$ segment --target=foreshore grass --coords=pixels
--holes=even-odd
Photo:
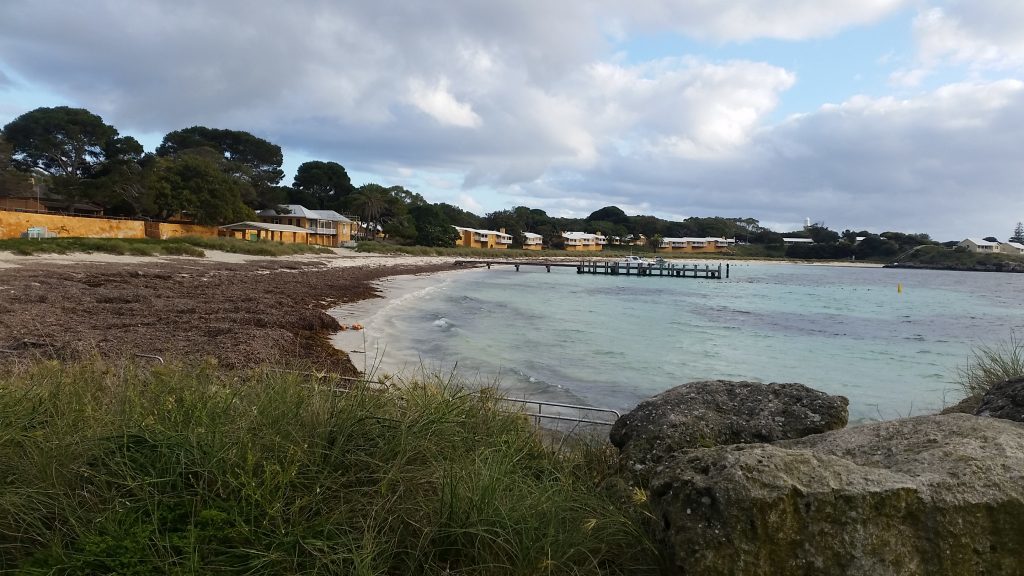
[[[1024,342],[1015,333],[1011,333],[1009,339],[1000,343],[979,345],[972,350],[970,357],[964,366],[957,368],[957,382],[963,391],[966,397],[979,396],[983,395],[996,384],[1008,379],[1024,376]]]
[[[630,501],[607,490],[611,458],[605,449],[582,444],[558,452],[544,446],[523,416],[499,411],[492,395],[468,392],[437,377],[383,392],[356,383],[345,393],[311,376],[260,369],[228,373],[212,365],[146,368],[93,362],[78,364],[43,363],[0,377],[0,573],[31,574],[529,574],[654,574],[657,560],[641,526],[646,518],[646,503]]]
[[[85,253],[103,253],[119,255],[148,256],[159,256],[163,255],[204,257],[206,250],[216,250],[233,253],[258,256],[282,256],[300,254],[333,253],[330,249],[320,246],[301,244],[289,244],[266,241],[246,241],[235,238],[217,237],[184,236],[165,240],[153,239],[88,238],[9,239],[0,240],[0,251],[8,251],[19,255]]]

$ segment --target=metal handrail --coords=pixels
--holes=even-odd
[[[620,413],[613,409],[540,400],[531,400],[507,397],[496,397],[497,400],[525,404],[534,404],[538,406],[538,412],[515,412],[529,417],[540,418],[612,426],[614,421],[588,419],[580,417],[564,416],[552,414],[542,414],[543,406],[548,406],[611,414],[615,416],[616,420],[621,417]],[[390,383],[377,380],[370,380],[362,378],[342,376],[328,373],[317,373],[275,368],[267,368],[272,371],[308,375],[320,378],[327,377],[350,381],[359,381],[384,386]],[[330,391],[348,393],[350,389],[330,387]]]
[[[583,405],[578,405],[547,401],[521,399],[515,398],[501,398],[501,400],[524,403],[525,404],[534,404],[583,410],[613,414],[617,418],[621,417],[621,414],[616,410]]]

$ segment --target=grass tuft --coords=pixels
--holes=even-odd
[[[641,528],[647,506],[603,489],[611,456],[605,448],[583,447],[556,452],[546,449],[522,416],[499,411],[492,395],[470,393],[435,376],[384,392],[357,385],[342,393],[309,376],[266,370],[227,373],[211,365],[148,368],[94,362],[71,365],[44,363],[0,378],[0,572],[82,574],[222,573],[229,574],[334,573],[351,574],[654,574],[655,555]]]
[[[1024,376],[1024,342],[1017,337],[1015,333],[1011,333],[1009,340],[1001,343],[980,345],[973,349],[970,357],[965,365],[957,368],[957,382],[967,397],[984,394],[995,385],[1007,379]]]

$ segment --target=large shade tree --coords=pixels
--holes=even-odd
[[[435,205],[423,204],[410,207],[410,214],[415,226],[415,243],[422,246],[453,247],[460,236],[457,231],[447,219],[443,210]]]
[[[109,159],[125,157],[141,157],[142,146],[132,137],[120,137],[116,128],[105,123],[101,117],[84,109],[61,106],[39,108],[21,115],[3,128],[3,136],[10,143],[15,164],[24,170],[37,169],[53,176],[77,179],[88,177],[94,174],[97,168]]]
[[[28,174],[15,169],[12,162],[12,147],[0,134],[0,197],[14,196],[22,194],[26,194],[31,191],[31,183]]]
[[[242,190],[244,200],[253,207],[260,208],[272,206],[279,195],[273,188],[283,179],[283,154],[280,146],[244,131],[209,128],[201,125],[168,133],[156,151],[157,155],[163,157],[179,156],[185,154],[205,154],[211,152],[220,156],[223,161],[220,165],[224,172],[248,183],[251,188]]]
[[[343,166],[335,162],[309,161],[300,165],[296,173],[292,187],[296,190],[308,196],[316,206],[311,206],[319,209],[334,208],[340,208],[343,201],[355,191],[348,174]]]
[[[195,155],[186,155],[176,158],[159,158],[146,172],[146,186],[151,195],[150,204],[155,217],[166,219],[179,214],[190,216],[199,224],[216,225],[254,219],[254,213],[242,200],[242,183],[223,172],[220,165],[211,159]]]

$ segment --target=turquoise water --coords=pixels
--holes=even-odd
[[[734,266],[729,280],[708,280],[577,275],[573,269],[515,271],[498,268],[397,280],[398,296],[385,303],[376,300],[366,317],[368,345],[389,372],[422,365],[430,369],[453,370],[478,382],[496,381],[512,395],[624,409],[672,386],[699,379],[727,379],[802,383],[850,399],[851,420],[888,418],[934,411],[957,400],[954,369],[965,362],[972,346],[1007,339],[1012,329],[1024,328],[1024,275],[921,271],[774,264]]]

